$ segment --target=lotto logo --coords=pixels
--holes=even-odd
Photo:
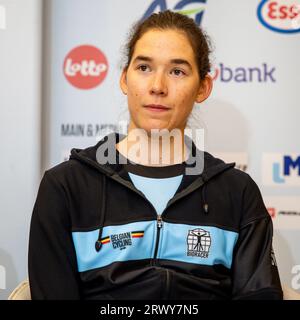
[[[99,85],[105,78],[107,74],[108,68],[108,63],[106,58],[103,52],[99,49],[93,46],[89,45],[83,45],[75,48],[69,52],[64,61],[63,68],[64,74],[69,83],[75,87],[81,89],[90,89],[95,87]]]

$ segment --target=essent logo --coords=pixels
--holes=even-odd
[[[94,46],[90,45],[83,45],[76,47],[69,52],[66,57],[63,64],[63,68],[64,74],[69,83],[75,87],[81,89],[90,89],[95,87],[99,85],[105,78],[107,74],[108,68],[108,63],[106,58],[104,54],[101,50]]]
[[[202,5],[206,4],[206,0],[169,0],[167,6],[167,1],[165,0],[154,0],[149,6],[142,18],[142,20],[146,19],[148,17],[153,13],[156,12],[165,11],[169,9],[176,12],[187,15],[191,17],[195,20],[196,24],[200,25],[204,11],[204,6]]]
[[[257,11],[258,19],[264,26],[273,31],[283,33],[293,33],[300,32],[300,0],[276,0],[278,1],[270,0],[263,0],[259,5]]]

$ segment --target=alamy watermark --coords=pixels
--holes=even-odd
[[[122,144],[123,153],[119,148],[121,154],[127,153],[125,157],[119,157],[119,164],[126,164],[129,158],[131,163],[142,164],[146,164],[150,166],[164,166],[172,164],[180,163],[184,161],[187,165],[185,168],[186,175],[198,175],[203,172],[204,164],[204,129],[184,129],[184,132],[178,129],[174,129],[170,131],[167,129],[151,129],[150,133],[143,129],[138,128],[131,130]],[[96,155],[97,162],[100,164],[108,163],[113,164],[117,164],[116,149],[116,136],[112,134],[107,136],[106,140],[98,147]],[[193,141],[196,147],[192,149]]]
[[[291,273],[296,275],[294,276],[293,276],[291,281],[291,285],[294,290],[296,290],[300,289],[300,265],[294,265],[292,268]]]
[[[0,265],[0,291],[1,289],[4,290],[6,289],[6,270],[4,266]]]

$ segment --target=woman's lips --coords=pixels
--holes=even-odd
[[[145,106],[148,110],[156,112],[165,112],[171,109],[163,105],[157,105],[151,104],[153,105],[147,105]]]

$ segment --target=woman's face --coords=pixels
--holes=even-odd
[[[187,37],[183,32],[172,30],[161,30],[153,29],[146,32],[136,43],[132,58],[127,70],[123,70],[120,80],[120,85],[123,93],[127,95],[130,118],[129,130],[136,128],[140,128],[144,129],[149,133],[153,129],[167,129],[170,131],[175,128],[184,129],[189,115],[195,102],[201,102],[209,96],[211,88],[211,79],[208,75],[200,85],[200,80],[193,50]]]

